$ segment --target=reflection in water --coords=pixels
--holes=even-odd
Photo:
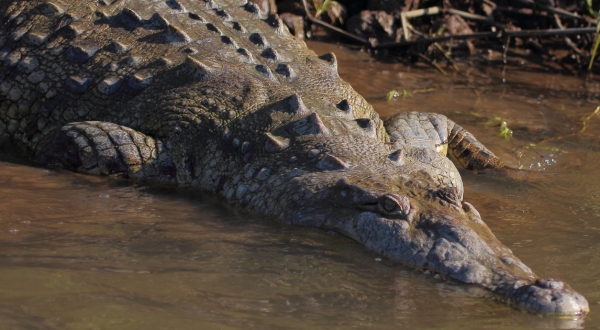
[[[600,231],[599,118],[581,135],[549,142],[542,142],[554,136],[566,136],[581,129],[581,119],[597,105],[580,96],[581,84],[575,77],[548,76],[541,73],[521,74],[506,70],[507,84],[501,84],[497,69],[465,68],[465,76],[447,78],[429,69],[411,69],[395,64],[371,63],[360,54],[337,50],[341,74],[385,116],[404,110],[434,111],[446,114],[474,133],[513,166],[526,165],[520,152],[539,162],[540,154],[556,161],[545,165],[545,174],[519,180],[464,172],[467,200],[474,204],[499,238],[540,275],[560,277],[588,298],[592,312],[583,320],[549,318],[526,314],[495,301],[497,297],[480,288],[449,282],[395,264],[342,237],[307,228],[288,227],[275,220],[252,216],[229,209],[215,198],[186,190],[158,189],[126,181],[80,175],[0,162],[0,328],[13,329],[226,329],[243,328],[312,329],[373,328],[540,329],[600,328]],[[497,136],[497,126],[485,124],[494,116],[508,120],[515,138],[509,142]],[[382,97],[391,89],[412,91],[413,96],[389,102]],[[431,88],[428,93],[413,93]],[[524,148],[533,143],[539,148]]]

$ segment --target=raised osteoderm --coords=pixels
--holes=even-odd
[[[487,287],[516,305],[536,312],[571,315],[585,313],[590,309],[584,297],[559,280],[539,278],[496,239],[473,206],[463,200],[463,185],[455,165],[471,169],[498,168],[505,165],[466,131],[441,114],[401,113],[383,122],[364,99],[338,76],[335,54],[316,55],[293,37],[276,14],[268,17],[247,0],[1,0],[0,9],[0,142],[18,145],[40,163],[86,173],[117,175],[163,184],[198,187],[216,193],[251,212],[273,216],[291,224],[318,227],[336,231],[364,244],[370,249],[411,267],[431,270],[451,279]]]

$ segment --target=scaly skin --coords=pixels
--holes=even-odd
[[[3,0],[0,5],[0,141],[18,145],[40,163],[86,173],[123,176],[162,184],[192,186],[215,192],[248,211],[277,217],[291,224],[318,227],[337,231],[392,259],[413,267],[431,270],[449,278],[486,287],[519,306],[535,312],[575,316],[589,311],[587,300],[561,281],[539,278],[496,239],[472,205],[462,201],[463,185],[454,163],[468,169],[503,168],[504,164],[467,132],[442,115],[403,112],[382,122],[369,104],[337,75],[337,63],[333,53],[318,57],[301,42],[293,38],[277,16],[265,17],[255,6],[243,0],[71,0],[41,1]]]

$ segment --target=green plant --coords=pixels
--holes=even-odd
[[[512,137],[513,131],[508,128],[507,123],[506,121],[502,121],[501,125],[500,126],[500,131],[499,135],[508,141]]]
[[[397,90],[391,90],[391,91],[387,93],[386,98],[387,101],[391,101],[400,95]]]
[[[338,18],[343,25],[343,21],[341,13],[344,11],[344,7],[336,1],[330,0],[325,0],[321,2],[320,0],[313,0],[313,4],[316,10],[315,18],[317,18],[324,13],[330,10],[334,12],[334,16]]]
[[[396,90],[391,90],[391,91],[387,93],[386,98],[387,101],[390,101],[400,96],[402,96],[402,98],[411,97],[413,97],[413,95],[409,92],[407,90],[403,90],[401,93]]]
[[[592,6],[592,0],[586,0],[588,10],[591,16],[595,18],[596,16],[597,18],[597,14],[595,13],[594,12]]]
[[[598,48],[600,43],[600,16],[598,19],[596,33],[596,38],[595,43],[592,50],[592,53],[588,69],[589,70],[592,68],[596,54]],[[590,0],[588,0],[589,3]]]

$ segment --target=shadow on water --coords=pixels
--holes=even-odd
[[[593,96],[573,98],[570,94],[586,90],[576,78],[535,73],[533,78],[507,70],[507,84],[498,85],[497,72],[487,68],[464,68],[466,77],[445,77],[429,69],[373,62],[363,54],[335,48],[341,74],[385,116],[404,110],[436,111],[447,115],[471,131],[511,165],[545,171],[531,179],[490,176],[463,172],[467,200],[477,207],[498,238],[540,275],[561,278],[587,297],[591,305],[591,314],[584,319],[561,319],[531,315],[497,302],[491,293],[476,287],[445,281],[390,262],[347,239],[314,229],[285,226],[277,220],[249,215],[229,208],[215,197],[188,190],[156,188],[124,180],[87,176],[30,166],[24,158],[4,158],[0,165],[0,321],[0,328],[15,329],[267,329],[340,329],[344,328],[477,329],[533,328],[556,329],[600,328],[600,294],[600,186],[598,142],[600,118],[593,118],[586,131],[575,138],[544,142],[548,137],[572,134],[581,129],[581,118],[598,106],[594,88],[587,93]],[[498,137],[498,126],[487,124],[494,116],[508,120],[515,136],[509,141]],[[410,91],[413,96],[387,101],[383,98],[390,89]]]

